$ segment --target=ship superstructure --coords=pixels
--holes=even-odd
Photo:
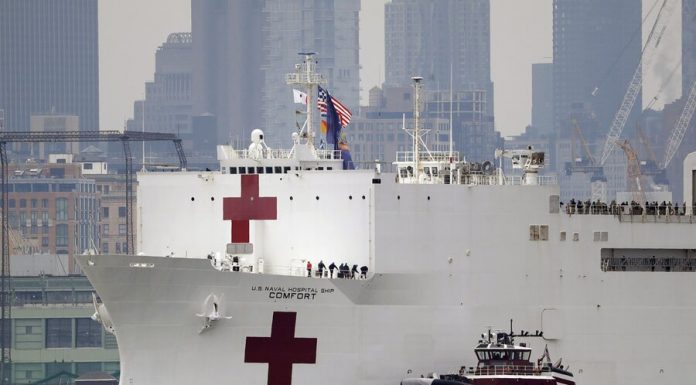
[[[266,148],[262,131],[254,131],[249,149],[219,148],[220,170],[138,174],[138,256],[83,256],[77,257],[102,300],[100,319],[112,328],[119,342],[122,384],[177,384],[230,382],[249,384],[382,384],[399,382],[407,373],[452,372],[463,362],[475,359],[469,348],[471,337],[495,320],[511,317],[544,333],[529,346],[539,352],[546,345],[573,367],[577,384],[688,383],[685,367],[693,364],[690,326],[696,318],[696,279],[696,223],[691,207],[678,215],[642,215],[624,207],[614,210],[570,211],[560,202],[558,186],[535,172],[543,165],[543,155],[531,149],[501,152],[523,171],[523,175],[505,175],[491,164],[470,164],[453,152],[430,152],[415,140],[414,150],[397,156],[394,174],[375,169],[342,170],[340,152],[315,149],[310,128],[294,135],[294,148],[287,151]],[[306,262],[367,267],[367,279],[338,279],[307,277]],[[692,200],[696,170],[696,153],[685,160],[685,196]]]

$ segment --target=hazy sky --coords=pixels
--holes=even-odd
[[[155,51],[166,39],[170,32],[190,32],[190,0],[113,0],[99,2],[100,80],[100,119],[102,129],[123,128],[126,119],[133,115],[132,102],[144,97],[144,82],[152,80],[154,71]],[[494,82],[496,127],[505,136],[519,134],[531,121],[531,63],[552,62],[552,0],[491,0],[491,49],[492,77]],[[389,0],[362,0],[360,47],[362,101],[366,105],[368,89],[384,80],[384,4]],[[645,101],[652,98],[680,55],[678,34],[681,25],[678,8],[671,21],[665,43],[656,60],[657,65],[646,73],[647,82],[644,92]],[[658,106],[679,96],[681,79],[679,71],[659,98]],[[645,12],[656,0],[643,0]]]

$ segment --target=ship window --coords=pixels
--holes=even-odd
[[[433,176],[437,176],[438,174],[438,169],[434,167],[433,166],[432,171]]]
[[[232,174],[237,174],[237,167],[230,167],[229,169],[229,173]]]
[[[317,170],[323,171],[324,169],[324,167],[318,167]]]
[[[239,167],[239,174],[246,174],[246,168],[244,167]]]
[[[400,171],[400,177],[402,178],[406,178],[408,175],[407,170],[405,168],[401,168]]]
[[[594,232],[593,235],[593,239],[594,237],[593,241],[597,242],[600,241],[600,232]]]
[[[539,228],[539,240],[546,241],[548,240],[548,225],[540,225]]]
[[[248,167],[247,169],[247,173],[250,174],[255,174],[255,168],[253,167]]]
[[[264,167],[258,167],[257,166],[256,171],[258,174],[263,174],[264,172]]]
[[[292,168],[287,166],[282,170],[284,170],[283,173],[288,173],[291,169]]]
[[[278,166],[277,165],[274,169],[274,172],[278,174],[282,173],[282,167]]]
[[[565,231],[561,231],[560,234],[560,241],[566,241],[566,233]]]
[[[575,232],[577,233],[573,233],[573,241],[579,241],[580,239],[579,233]]]
[[[333,169],[332,167],[327,167],[327,171],[328,169],[329,171]]]
[[[522,359],[526,361],[527,361],[531,358],[530,357],[531,352],[527,351],[522,353]]]
[[[269,174],[273,173],[273,167],[266,167],[265,169],[265,173]]]
[[[534,241],[539,240],[539,226],[537,225],[530,225],[529,228],[529,239],[530,241]]]

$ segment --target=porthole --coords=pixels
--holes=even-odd
[[[400,195],[398,195],[397,198],[397,200],[400,200]]]
[[[210,200],[213,201],[216,199],[213,197],[211,197]]]
[[[366,199],[365,195],[362,195],[362,199],[365,200]]]
[[[292,201],[293,200],[293,196],[291,196],[288,198]]]
[[[194,199],[196,198],[192,197],[190,199],[192,202],[196,200]]]
[[[315,199],[318,200],[320,199],[319,196],[316,196]]]
[[[349,195],[349,200],[352,200],[353,199],[352,195]]]

